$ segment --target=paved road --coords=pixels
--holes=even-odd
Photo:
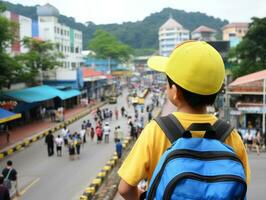
[[[261,153],[258,157],[255,152],[251,152],[249,155],[249,160],[251,168],[251,181],[250,185],[248,185],[247,199],[252,200],[264,200],[266,199],[264,191],[265,190],[266,182],[266,153],[264,152]],[[176,110],[176,109],[168,100],[167,102],[163,109],[162,114],[162,115],[166,115]],[[117,200],[121,200],[123,199],[118,193],[114,199]]]
[[[19,185],[21,188],[25,188],[22,192],[22,196],[16,199],[23,200],[77,200],[84,190],[91,182],[106,163],[114,152],[114,144],[113,140],[108,144],[96,144],[96,141],[91,141],[89,140],[81,150],[81,156],[80,160],[69,161],[67,149],[63,149],[63,157],[58,157],[54,156],[49,158],[47,155],[47,149],[43,139],[34,143],[29,147],[20,152],[16,153],[0,162],[0,170],[4,167],[6,161],[10,159],[14,161],[14,166],[17,170],[19,174]],[[117,121],[113,120],[110,124],[113,131],[115,126],[120,125],[124,131],[128,130],[126,119],[121,118]],[[68,127],[72,131],[79,130],[84,119],[90,119],[94,122],[92,114],[83,118]],[[116,106],[121,107],[122,105],[126,105],[125,98],[126,92],[123,97],[118,97],[118,104],[104,106],[109,108],[113,108]],[[131,106],[131,112],[133,112],[133,107]]]

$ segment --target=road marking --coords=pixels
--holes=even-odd
[[[22,190],[19,192],[20,196],[23,196],[32,186],[33,188],[33,184],[34,186],[40,179],[41,178],[37,178],[34,180]],[[20,197],[15,197],[11,200],[18,200],[19,198]]]

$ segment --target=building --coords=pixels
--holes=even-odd
[[[160,27],[159,32],[159,54],[163,56],[169,56],[172,51],[176,46],[178,44],[184,41],[189,40],[189,30],[186,29],[179,23],[170,16],[168,20]]]
[[[39,32],[39,37],[44,40],[48,40],[52,42],[56,43],[58,51],[62,52],[66,58],[61,59],[63,67],[70,69],[75,69],[81,66],[83,62],[82,53],[81,55],[82,49],[82,32],[74,29],[58,22],[59,11],[56,8],[49,4],[45,4],[47,5],[37,7],[38,22]]]
[[[32,37],[33,35],[32,23],[33,23],[31,19],[21,15],[19,15],[13,12],[8,11],[4,11],[6,12],[3,12],[3,16],[12,21],[17,23],[17,28],[18,29],[14,30],[15,37],[16,36],[14,40],[6,50],[7,50],[7,53],[14,55],[16,55],[20,53],[24,53],[27,52],[27,49],[23,46],[22,41],[24,37]]]
[[[249,27],[249,24],[247,23],[232,23],[225,25],[223,28],[223,40],[228,41],[230,41],[230,46],[233,47],[234,47],[240,42],[247,32]]]
[[[193,40],[211,41],[215,41],[216,40],[215,36],[216,34],[216,30],[210,28],[206,26],[202,26],[204,25],[200,26],[192,32],[191,36]]]
[[[257,72],[240,77],[235,80],[229,84],[227,92],[230,96],[231,102],[231,121],[235,121],[238,123],[234,124],[238,127],[245,128],[264,129],[265,132],[265,120],[263,124],[263,113],[265,117],[265,104],[263,101],[265,95],[265,91],[266,69],[261,71]]]

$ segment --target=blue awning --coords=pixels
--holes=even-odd
[[[14,120],[21,117],[21,114],[14,113],[4,109],[0,108],[0,124],[3,123],[13,120]]]
[[[77,90],[66,90],[62,91],[60,89],[60,92],[62,92],[62,93],[59,98],[61,98],[63,100],[68,99],[73,97],[78,96],[82,93],[81,92]]]
[[[38,86],[24,89],[12,91],[4,92],[4,96],[15,99],[19,101],[21,101],[29,103],[39,102],[48,100],[58,97],[63,100],[76,96],[80,95],[81,94],[80,91],[76,90],[69,90],[63,91],[47,85],[41,85],[43,86]]]

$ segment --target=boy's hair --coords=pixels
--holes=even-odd
[[[173,81],[171,79],[168,75],[167,78],[169,85],[170,89],[174,84],[177,88],[180,88],[183,96],[185,100],[188,104],[190,106],[193,108],[196,108],[209,105],[213,105],[215,101],[216,97],[218,93],[217,93],[210,95],[202,95],[194,93],[191,92],[183,88],[178,85]]]
[[[7,162],[7,166],[12,166],[12,164],[13,164],[11,160],[8,160]]]

